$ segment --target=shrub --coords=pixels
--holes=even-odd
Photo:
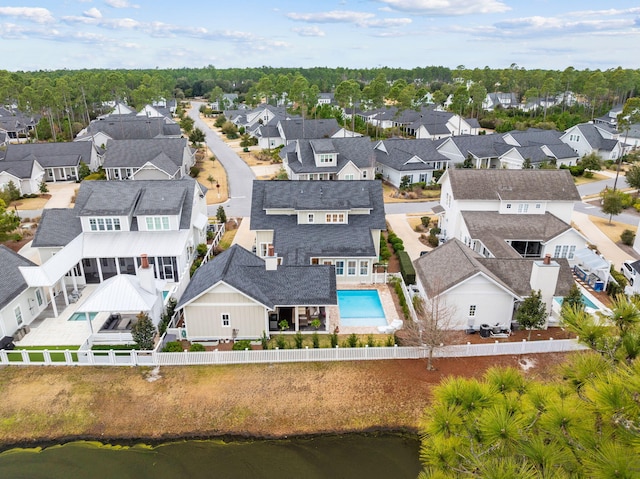
[[[395,335],[388,335],[385,342],[385,346],[389,347],[393,347],[396,343],[396,340]]]
[[[585,170],[583,176],[584,178],[591,179],[595,176],[594,175],[592,171]]]
[[[422,218],[421,216],[421,223],[424,228],[428,228],[430,224],[431,220],[431,218],[427,216],[423,216]]]
[[[406,284],[415,284],[415,277],[416,273],[412,262],[408,254],[404,251],[398,251],[397,256],[399,260],[400,266],[400,271],[404,280]]]
[[[331,348],[335,348],[338,344],[338,334],[334,331],[330,336],[330,338]]]
[[[263,331],[263,333],[260,339],[261,341],[262,349],[264,350],[269,350],[268,339],[265,331]]]
[[[406,320],[410,320],[410,311],[408,306],[406,300],[400,281],[397,279],[392,279],[392,283],[400,304],[404,316]]]
[[[380,238],[380,260],[385,262],[389,260],[391,256],[391,252],[390,252],[386,241],[383,235],[381,235]]]
[[[276,345],[278,348],[279,349],[286,349],[286,341],[283,335],[278,335],[276,338]]]
[[[319,348],[319,336],[317,332],[314,332],[312,335],[312,342],[313,348]]]
[[[246,349],[252,350],[251,349],[251,341],[246,339],[244,340],[238,340],[234,341],[234,343],[232,347],[232,350],[238,351],[242,351]]]
[[[197,178],[199,176],[200,172],[200,168],[194,165],[194,166],[191,167],[189,171],[189,175],[193,178]]]
[[[183,348],[180,342],[178,341],[171,341],[166,343],[162,350],[162,352],[182,352]]]
[[[206,255],[208,248],[207,244],[203,243],[201,243],[197,245],[196,250],[197,255],[202,258],[203,257]]]
[[[429,230],[430,235],[436,236],[441,233],[441,229],[438,227],[434,227]]]
[[[202,352],[206,351],[205,347],[201,344],[197,343],[192,343],[189,349],[190,352]]]
[[[431,234],[427,237],[427,241],[428,245],[435,248],[436,247],[439,245],[439,240],[437,236]]]
[[[624,209],[631,207],[635,203],[635,199],[631,194],[625,193],[621,196],[623,210]]]
[[[625,229],[621,235],[620,238],[621,242],[626,245],[631,246],[633,245],[635,237],[635,233],[629,229]]]
[[[375,347],[376,344],[374,338],[372,334],[369,334],[367,337],[367,343],[366,343],[368,347]]]
[[[302,349],[303,347],[304,338],[301,332],[299,331],[295,334],[294,338],[295,346],[297,349]]]
[[[358,337],[355,333],[351,333],[348,337],[346,341],[348,347],[354,348],[358,346]]]

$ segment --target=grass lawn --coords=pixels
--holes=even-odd
[[[608,219],[594,216],[589,216],[589,219],[610,239],[615,243],[620,242],[620,236],[624,230],[630,230],[636,232],[637,228],[628,224],[623,223],[612,220],[610,225]]]
[[[413,199],[400,196],[396,197],[398,190],[394,187],[386,183],[383,183],[383,195],[385,203],[406,202],[431,201],[437,201],[440,197],[440,190],[423,190],[421,196]]]
[[[48,350],[50,353],[51,362],[65,362],[64,350],[77,351],[80,347],[76,345],[71,346],[30,346],[18,347],[14,350],[10,351],[6,351],[8,358],[10,362],[22,362],[22,350],[28,351],[29,360],[36,362],[44,362],[44,353],[38,351]],[[74,362],[78,360],[77,353],[72,353],[71,356]]]
[[[603,180],[609,179],[609,177],[598,173],[594,173],[592,178],[586,178],[583,176],[578,177],[574,177],[574,181],[576,185],[577,186]]]
[[[211,158],[213,155],[210,149],[206,148],[205,158],[195,165],[201,169],[197,179],[201,183],[208,188],[206,196],[206,203],[209,205],[222,203],[228,200],[228,184],[226,172],[223,166],[218,160],[212,161]],[[213,182],[208,181],[209,176],[213,177]],[[215,187],[219,184],[220,188]]]
[[[9,208],[13,208],[14,207],[18,210],[36,210],[43,209],[45,205],[51,197],[50,193],[39,196],[35,198],[29,198],[21,199],[14,201],[10,203]]]

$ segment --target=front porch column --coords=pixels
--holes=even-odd
[[[64,278],[64,276],[59,280],[62,287],[62,291],[66,306],[67,306],[70,304],[67,292],[66,285]]]
[[[116,270],[116,274],[119,275],[121,274],[119,260],[120,259],[116,257],[114,260],[115,262]]]
[[[54,317],[58,317],[57,305],[56,304],[55,299],[54,290],[53,286],[49,286],[51,287],[48,287],[52,306],[53,308]]]
[[[71,272],[71,277],[74,291],[77,291],[78,289],[77,281],[75,273],[75,268],[73,268],[69,271]]]
[[[84,278],[86,285],[86,278],[83,265],[83,260],[81,259],[78,263],[80,274],[82,278]]]
[[[297,305],[294,309],[294,329],[296,332],[299,331],[299,315],[298,308]]]
[[[101,284],[104,280],[102,271],[100,258],[96,258],[96,263],[97,263],[99,278]]]

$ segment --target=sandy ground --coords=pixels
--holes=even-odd
[[[0,402],[0,447],[85,438],[105,441],[143,438],[157,440],[180,437],[208,437],[222,435],[277,437],[323,433],[380,430],[417,430],[420,416],[428,405],[432,388],[448,375],[481,376],[490,366],[511,366],[524,369],[527,377],[549,378],[554,366],[563,360],[564,354],[441,359],[436,361],[437,370],[428,372],[424,360],[408,360],[254,365],[169,367],[152,370],[148,368],[84,367],[4,367],[0,376],[0,390],[10,392],[11,400]]]

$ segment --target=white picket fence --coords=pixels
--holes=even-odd
[[[427,349],[416,347],[395,347],[381,347],[301,349],[226,351],[185,352],[129,351],[114,350],[104,351],[81,350],[83,351],[18,350],[12,351],[0,350],[0,365],[91,366],[99,365],[122,366],[167,366],[214,365],[340,361],[407,359],[419,359],[426,358],[428,354]],[[588,348],[574,340],[570,340],[523,341],[519,343],[511,342],[498,342],[487,344],[475,344],[455,345],[438,348],[434,351],[434,358],[532,354],[576,351]]]

